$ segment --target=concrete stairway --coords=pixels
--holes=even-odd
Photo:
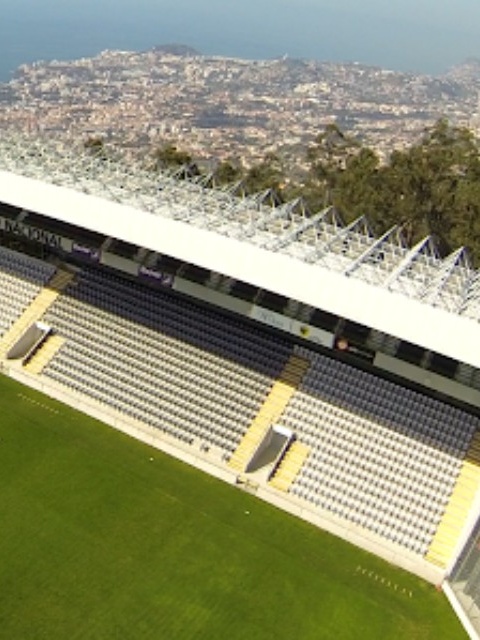
[[[427,560],[440,567],[446,568],[454,553],[476,495],[480,487],[480,432],[477,432],[474,436],[462,466],[454,488],[442,519],[438,527],[432,542],[425,556]]]
[[[62,291],[74,277],[72,273],[59,269],[55,273],[47,285],[39,293],[17,320],[4,335],[0,341],[0,360],[5,358],[10,349],[29,327],[34,323],[40,320],[43,315],[60,294]]]
[[[39,375],[59,350],[65,342],[65,339],[57,335],[50,335],[27,362],[24,368],[30,373]]]
[[[279,420],[290,399],[300,383],[309,365],[309,360],[293,354],[287,362],[278,380],[273,384],[272,388],[248,430],[230,460],[229,466],[239,472],[244,472],[250,460],[265,436],[269,427]]]
[[[271,486],[280,490],[287,492],[301,468],[310,451],[310,447],[299,441],[294,441],[288,449],[276,472],[269,482]]]

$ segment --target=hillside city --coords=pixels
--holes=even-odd
[[[306,148],[327,124],[332,123],[375,149],[384,159],[394,149],[403,148],[418,139],[426,128],[442,117],[459,126],[468,126],[480,134],[480,61],[472,59],[438,77],[397,72],[356,63],[336,63],[284,58],[260,61],[207,56],[180,45],[157,47],[147,52],[105,51],[94,57],[68,61],[39,62],[19,67],[10,82],[0,84],[0,127],[32,134],[47,134],[69,141],[96,136],[133,151],[153,149],[169,142],[186,149],[194,158],[212,161],[239,159],[248,166],[272,152],[280,154],[287,163],[300,162]]]

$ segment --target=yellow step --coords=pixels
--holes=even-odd
[[[439,556],[435,556],[431,554],[428,554],[424,557],[431,563],[443,569],[447,566],[448,562],[448,557],[447,557],[443,555]]]
[[[310,451],[309,447],[299,441],[294,441],[286,453],[275,474],[270,480],[271,486],[285,492],[287,492],[300,470]]]
[[[74,276],[72,273],[61,268],[56,270],[46,287],[57,292],[63,291],[69,283],[73,280]]]
[[[31,373],[39,375],[56,354],[65,342],[65,339],[57,335],[50,335],[47,339],[41,346],[39,349],[27,363],[24,368]]]
[[[480,467],[472,458],[479,444],[480,434],[476,433],[472,439],[469,449],[466,455],[441,521],[425,556],[428,561],[445,568],[451,559],[457,545],[477,492],[480,486]]]
[[[293,354],[285,365],[278,379],[274,383],[247,432],[245,434],[229,462],[229,466],[240,471],[245,471],[248,463],[270,427],[280,418],[293,394],[300,383],[305,372],[309,365],[309,361]]]
[[[46,287],[42,288],[36,297],[24,311],[14,324],[4,335],[0,341],[0,359],[5,358],[10,349],[26,330],[30,326],[35,322],[39,321],[44,314],[61,292],[60,285],[66,286],[74,276],[70,273],[62,270],[57,270],[50,280]]]

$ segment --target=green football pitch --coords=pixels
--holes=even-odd
[[[11,640],[140,640],[144,639],[241,640],[369,640],[454,640],[466,637],[443,595],[431,586],[243,492],[214,479],[0,375],[0,638]]]

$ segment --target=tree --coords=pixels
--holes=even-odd
[[[454,127],[444,120],[439,120],[431,130],[427,131],[421,141],[405,150],[392,153],[390,160],[381,173],[380,187],[384,190],[385,216],[387,221],[402,224],[408,229],[409,240],[412,244],[422,236],[429,234],[433,234],[445,252],[452,248],[452,231],[462,216],[460,193],[466,193],[464,185],[478,160],[478,146],[471,132],[463,128]]]
[[[284,168],[280,159],[276,154],[269,153],[265,155],[264,159],[260,163],[256,164],[249,168],[244,177],[244,188],[247,193],[251,194],[260,192],[268,189],[272,189],[281,197],[282,192],[285,182]]]
[[[167,144],[155,150],[153,155],[156,166],[158,169],[177,168],[184,166],[188,166],[192,164],[192,156],[187,152],[178,150],[176,146],[172,144]]]
[[[358,152],[359,146],[358,142],[351,137],[344,134],[336,124],[328,124],[323,131],[315,139],[314,143],[307,151],[306,158],[309,165],[309,178],[307,182],[310,193],[316,193],[318,199],[323,201],[324,206],[334,203],[334,196],[339,177],[345,168],[348,160],[351,156]]]
[[[230,161],[223,161],[218,164],[213,173],[214,184],[221,186],[224,185],[232,184],[240,180],[245,175],[241,166]]]
[[[417,143],[405,149],[393,151],[386,163],[382,164],[376,152],[344,133],[334,124],[327,125],[306,151],[307,172],[300,174],[300,181],[289,180],[281,158],[275,154],[269,153],[259,162],[245,171],[240,163],[220,162],[214,173],[214,184],[229,184],[243,178],[244,190],[250,194],[273,188],[279,195],[279,200],[300,196],[312,212],[332,203],[348,221],[365,213],[376,232],[381,234],[394,225],[402,227],[404,236],[410,246],[426,235],[434,235],[443,254],[465,244],[472,253],[475,263],[480,263],[480,165],[479,142],[468,128],[452,126],[446,119],[441,119],[428,129]],[[156,151],[157,166],[166,167],[194,166],[191,156],[170,144]],[[89,143],[92,149],[102,149],[103,141]]]
[[[333,203],[343,214],[347,221],[366,213],[373,226],[383,230],[383,223],[381,213],[383,206],[381,195],[381,186],[379,182],[379,174],[380,160],[376,152],[367,147],[362,147],[353,155],[349,155],[345,161],[345,166],[339,173],[335,180],[336,187],[333,196]]]
[[[86,152],[101,159],[107,159],[107,154],[103,138],[100,136],[93,136],[88,138],[84,141],[83,146]]]

